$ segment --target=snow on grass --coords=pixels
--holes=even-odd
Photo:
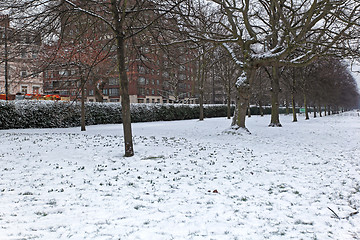
[[[0,153],[0,239],[233,239],[360,239],[360,179],[360,118],[355,111],[306,121],[299,117],[300,122],[291,123],[291,116],[281,116],[283,128],[268,128],[269,116],[263,117],[253,116],[246,121],[251,133],[229,131],[230,120],[219,118],[202,121],[193,120],[166,122],[136,123],[133,127],[136,155],[131,158],[123,158],[122,125],[106,125],[88,126],[86,132],[80,132],[79,128],[61,129],[29,129],[0,131],[1,140]]]

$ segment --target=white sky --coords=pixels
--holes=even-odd
[[[352,72],[353,75],[357,81],[358,88],[360,91],[360,65],[354,65],[352,69],[354,71],[358,71],[356,72]]]

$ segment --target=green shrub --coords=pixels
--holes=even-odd
[[[80,103],[72,102],[24,100],[22,101],[0,101],[0,129],[29,128],[59,128],[80,126],[81,110]],[[131,104],[131,112],[132,122],[169,121],[175,120],[194,119],[198,118],[200,112],[199,105],[175,104]],[[86,115],[86,125],[109,124],[122,123],[121,107],[121,103],[85,103]],[[204,115],[206,118],[217,117],[224,117],[228,114],[226,105],[204,105]],[[230,111],[234,112],[234,106]]]

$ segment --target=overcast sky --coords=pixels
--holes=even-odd
[[[360,91],[360,65],[353,65],[353,69],[352,67],[353,73],[352,71],[352,73],[357,81],[358,88]],[[358,72],[355,72],[353,71],[357,71]]]

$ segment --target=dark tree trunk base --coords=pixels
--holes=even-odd
[[[241,132],[242,131],[246,133],[251,134],[251,132],[245,127],[241,127],[237,125],[232,125],[231,128],[231,130],[237,131]]]
[[[279,123],[271,123],[267,126],[272,127],[281,127],[283,126]]]

